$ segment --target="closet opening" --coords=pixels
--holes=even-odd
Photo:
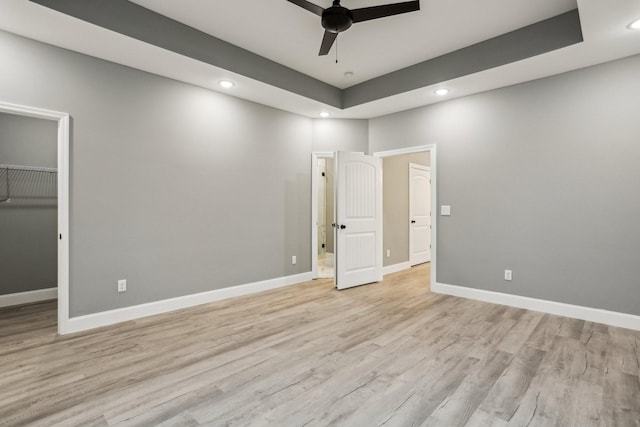
[[[63,334],[68,318],[68,218],[68,115],[61,113],[4,103],[0,104],[0,318],[7,315],[12,317],[42,312],[43,323],[32,327],[51,327],[51,318],[57,319],[58,332]]]

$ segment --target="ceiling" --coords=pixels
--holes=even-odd
[[[575,8],[576,0],[421,0],[421,11],[357,24],[339,36],[339,64],[335,63],[334,49],[327,57],[317,57],[322,33],[318,17],[284,0],[238,0],[223,2],[204,0],[134,0],[135,3],[338,88],[343,89],[517,29]],[[552,75],[640,53],[640,31],[629,31],[626,25],[640,17],[640,0],[577,0],[584,42],[514,62],[394,94],[349,108],[342,109],[218,66],[122,34],[25,0],[3,0],[0,4],[0,29],[104,59],[310,117],[318,117],[319,111],[327,111],[335,118],[369,118]],[[344,0],[346,7],[354,8],[388,3],[380,0]],[[235,81],[237,85],[227,92],[216,84],[223,78]],[[434,95],[433,89],[444,86],[450,89],[450,94],[442,99]],[[316,0],[316,4],[326,7],[330,0]],[[352,78],[344,77],[346,70],[355,73]]]
[[[576,0],[420,0],[422,10],[357,24],[338,36],[338,64],[335,63],[335,45],[328,56],[319,57],[318,52],[323,33],[319,17],[285,0],[237,0],[221,2],[205,0],[131,0],[140,5],[337,87],[345,88],[370,79],[558,15],[576,8]],[[343,0],[342,5],[351,9],[397,2],[402,0]],[[331,0],[309,0],[324,8],[331,6]],[[349,71],[354,73],[352,78],[345,77],[344,73]]]

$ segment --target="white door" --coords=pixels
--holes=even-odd
[[[336,225],[335,272],[336,288],[343,289],[382,280],[382,159],[358,153],[337,152],[335,162],[335,197]]]
[[[424,166],[411,163],[409,166],[409,202],[410,228],[409,232],[410,250],[410,262],[411,266],[427,262],[431,260],[431,194],[430,190],[431,174],[429,167]]]

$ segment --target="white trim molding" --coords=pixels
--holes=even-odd
[[[311,272],[299,274],[219,289],[158,301],[75,317],[69,318],[65,334],[79,332],[127,321],[164,313],[222,300],[302,283],[310,281],[312,276]]]
[[[411,268],[410,262],[406,262],[398,263],[396,264],[383,267],[383,275],[387,275],[402,271]]]
[[[575,305],[521,296],[440,283],[435,283],[430,290],[435,293],[449,295],[519,308],[588,321],[635,330],[640,330],[640,316],[606,310]]]
[[[386,157],[398,156],[402,155],[411,154],[429,151],[435,150],[435,144],[428,145],[414,146],[410,147],[374,152],[373,154],[374,156],[383,158]]]
[[[0,295],[0,307],[7,307],[12,306],[32,303],[51,300],[55,300],[58,295],[58,288],[48,288],[46,289],[35,290],[3,295]]]
[[[37,118],[57,121],[58,125],[57,140],[57,149],[58,171],[57,182],[58,204],[58,272],[57,276],[58,280],[57,294],[58,304],[58,334],[65,334],[69,317],[69,194],[69,171],[70,167],[69,154],[70,124],[70,117],[68,113],[8,103],[0,102],[0,112]]]

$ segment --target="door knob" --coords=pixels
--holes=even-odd
[[[344,225],[340,225],[340,229],[344,229],[347,227]]]
[[[417,223],[416,222],[415,220],[411,220],[412,225],[413,223]]]

